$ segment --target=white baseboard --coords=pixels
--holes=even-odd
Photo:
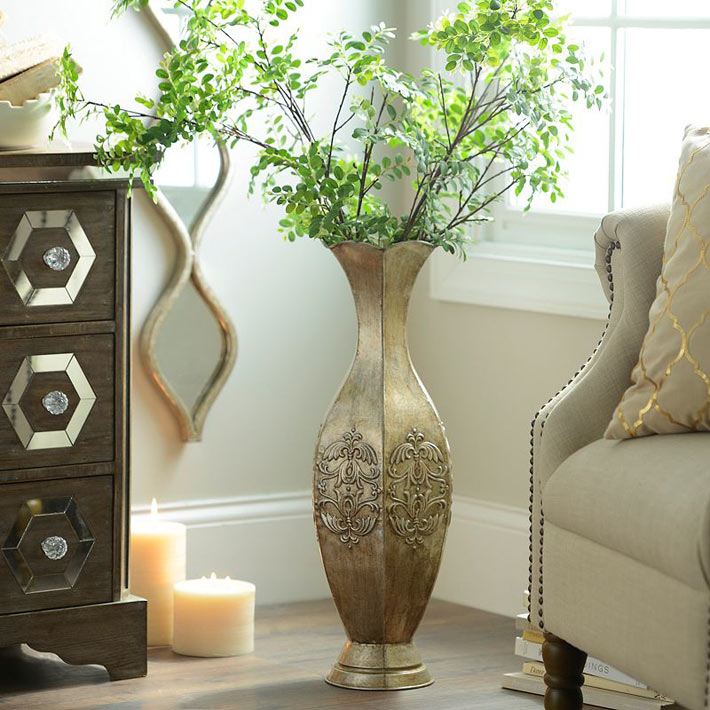
[[[522,612],[522,592],[527,588],[528,566],[528,513],[522,509],[461,496],[454,496],[451,525],[448,534],[440,571],[434,592],[436,598],[512,617]]]
[[[257,584],[258,603],[264,604],[324,598],[330,594],[321,563],[313,525],[310,491],[275,495],[167,503],[161,507],[161,518],[183,522],[188,526],[188,576],[200,576],[212,572],[248,580]],[[439,577],[434,593],[437,598],[510,616],[520,613],[521,595],[527,576],[527,514],[519,509],[455,495],[452,510],[452,521]],[[134,506],[132,513],[141,517],[148,514],[148,506]]]

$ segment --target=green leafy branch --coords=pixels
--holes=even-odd
[[[343,31],[330,38],[326,55],[302,61],[298,54],[298,33],[282,28],[303,5],[303,0],[262,0],[259,12],[246,11],[243,0],[174,0],[186,17],[179,44],[164,56],[156,72],[158,98],[136,96],[140,110],[86,99],[78,87],[78,70],[68,49],[62,58],[57,102],[60,110],[59,129],[65,131],[69,120],[100,113],[105,128],[95,141],[98,158],[107,169],[137,175],[154,195],[153,176],[170,148],[207,135],[231,145],[250,144],[257,150],[251,170],[250,193],[259,187],[264,198],[285,210],[279,227],[290,241],[306,235],[330,245],[349,239],[385,247],[404,240],[423,240],[461,254],[473,224],[490,218],[490,207],[510,190],[529,195],[548,193],[552,202],[562,196],[560,184],[572,126],[570,102],[583,100],[589,108],[600,107],[606,94],[595,67],[579,46],[567,40],[563,23],[552,18],[552,0],[468,0],[412,36],[440,58],[441,70],[427,69],[418,77],[393,69],[386,61],[386,51],[396,32],[382,23],[358,35]],[[333,116],[322,135],[315,130],[310,103],[329,74],[339,77],[343,89],[333,102]],[[394,215],[381,191],[385,183],[411,182],[411,206],[401,215]],[[145,8],[149,0],[115,0],[114,14]]]

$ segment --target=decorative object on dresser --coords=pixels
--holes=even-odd
[[[61,53],[61,44],[56,37],[44,34],[30,37],[11,44],[0,43],[0,82],[20,76],[25,72],[48,61],[57,60]],[[5,16],[0,14],[0,27],[4,24]],[[52,88],[59,83],[55,82],[45,88]]]
[[[40,35],[7,45],[0,44],[0,150],[27,148],[44,143],[56,119],[53,109],[50,91],[58,85],[60,80],[57,70],[62,45],[54,37]],[[0,27],[4,17],[0,16]]]
[[[343,31],[329,39],[326,55],[302,61],[298,31],[274,30],[291,20],[305,1],[258,3],[258,10],[246,9],[242,0],[178,3],[189,16],[180,42],[165,57],[156,71],[160,98],[136,97],[137,108],[99,105],[82,97],[69,51],[62,58],[63,85],[61,126],[81,113],[100,114],[106,129],[97,139],[97,155],[109,169],[117,165],[142,178],[147,190],[155,195],[156,158],[173,145],[206,136],[220,136],[233,147],[242,141],[257,147],[250,185],[286,211],[279,229],[290,242],[306,235],[331,248],[350,280],[361,325],[355,365],[321,429],[314,467],[314,514],[328,579],[350,638],[328,680],[333,684],[362,689],[394,689],[427,685],[432,680],[411,642],[435,581],[450,512],[451,480],[449,453],[443,427],[409,360],[405,331],[409,296],[417,275],[434,246],[462,255],[473,225],[486,220],[488,207],[511,189],[560,195],[561,152],[572,117],[560,90],[564,85],[574,99],[601,106],[604,87],[595,81],[581,47],[568,40],[562,23],[550,17],[548,0],[502,0],[491,15],[490,1],[463,2],[412,37],[441,55],[442,72],[426,69],[417,77],[388,67],[383,57],[395,33],[382,22],[357,36]],[[326,131],[317,136],[310,122],[308,99],[317,90],[331,91],[324,74],[341,84]],[[404,180],[413,179],[412,201],[403,214],[394,214],[380,191],[386,183]],[[146,0],[116,0],[117,11],[146,7]],[[339,133],[352,122],[349,142],[341,141]],[[565,63],[556,58],[559,50],[567,52]],[[160,115],[159,125],[146,120]]]
[[[105,666],[113,680],[146,674],[146,602],[127,593],[129,441],[129,256],[130,206],[125,179],[68,179],[74,168],[95,164],[90,149],[0,153],[0,387],[3,407],[0,416],[0,639],[3,646],[25,643],[38,650],[51,651],[72,664],[94,663]]]
[[[35,98],[26,100],[19,106],[14,104],[7,100],[0,99],[0,150],[11,150],[29,148],[43,143],[55,122],[50,93],[41,93]]]

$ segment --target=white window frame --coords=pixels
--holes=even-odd
[[[602,215],[563,214],[537,209],[527,213],[501,202],[494,208],[495,240],[485,240],[486,233],[479,229],[476,235],[481,241],[470,248],[468,259],[462,262],[440,251],[433,256],[430,273],[430,296],[436,300],[596,319],[606,319],[608,307],[594,269],[593,234],[598,229]],[[609,28],[611,32],[611,68],[609,74],[610,107],[608,197],[608,212],[622,205],[622,187],[620,177],[623,173],[623,107],[619,111],[619,103],[624,97],[623,72],[617,71],[615,59],[623,50],[623,28],[687,29],[710,28],[710,18],[657,18],[625,16],[618,13],[622,0],[612,0],[611,15],[595,18],[581,18],[572,22],[576,26]],[[535,233],[556,234],[569,241],[572,247],[535,245]],[[437,17],[449,3],[441,0],[431,0],[432,17]],[[526,244],[510,236],[524,230],[530,235]],[[588,235],[589,248],[579,248],[579,235]]]

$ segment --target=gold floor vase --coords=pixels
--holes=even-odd
[[[355,302],[359,326],[358,345],[353,365],[321,428],[314,463],[314,515],[322,558],[331,591],[349,639],[326,681],[341,687],[375,690],[416,688],[433,682],[412,640],[429,600],[436,579],[451,512],[451,479],[449,446],[438,413],[413,368],[407,344],[407,315],[411,291],[419,272],[433,249],[430,244],[415,241],[398,244],[386,250],[365,244],[346,241],[331,248],[348,277]]]

